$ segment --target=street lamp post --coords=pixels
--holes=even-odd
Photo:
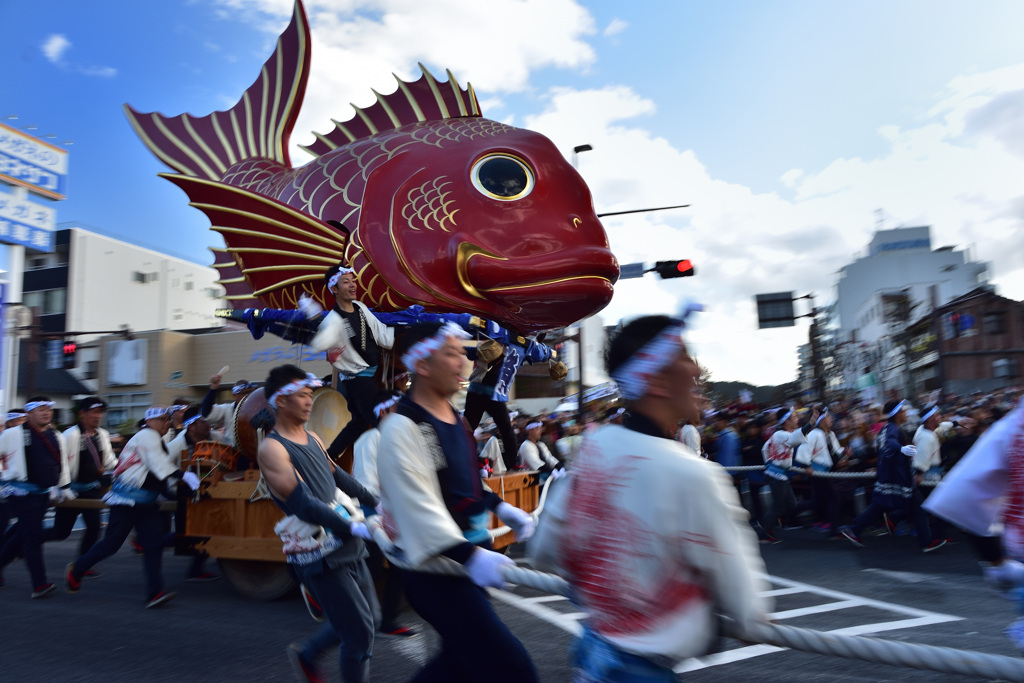
[[[585,388],[584,379],[585,356],[584,339],[584,324],[582,320],[579,323],[576,339],[578,346],[578,358],[579,388],[577,406],[577,422],[582,429],[584,422],[584,392]],[[573,148],[572,165],[574,169],[578,169],[578,155],[583,152],[592,151],[593,147],[589,144],[578,145]]]

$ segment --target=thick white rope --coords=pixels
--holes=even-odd
[[[789,469],[790,473],[822,478],[829,479],[875,479],[877,475],[875,472],[844,472],[840,471],[824,472],[812,471],[808,473],[806,468],[794,466]],[[766,466],[733,466],[722,468],[730,473],[737,473],[758,471],[763,472],[766,470]],[[918,486],[925,487],[933,487],[938,484],[938,480],[926,479]]]
[[[729,635],[742,641],[764,643],[813,653],[912,668],[1001,680],[1024,681],[1024,660],[972,651],[863,637],[824,633],[808,629],[765,623],[756,623],[743,627],[735,622],[725,621],[725,629]],[[464,566],[443,556],[429,567],[409,565],[381,526],[379,517],[373,516],[366,521],[376,542],[390,562],[403,569],[455,576],[466,576]],[[569,584],[558,576],[517,566],[502,567],[503,576],[507,582],[567,597],[572,596]],[[547,494],[549,480],[546,484],[536,514],[540,511]]]

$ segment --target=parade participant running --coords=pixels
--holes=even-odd
[[[535,539],[527,548],[538,570],[556,572],[569,582],[578,601],[588,614],[572,657],[576,682],[634,681],[676,683],[672,667],[678,660],[708,653],[717,640],[716,610],[735,620],[739,627],[765,621],[769,606],[763,597],[765,568],[731,479],[721,468],[674,439],[677,421],[699,419],[695,390],[699,369],[682,343],[683,319],[652,315],[629,322],[613,340],[607,355],[608,372],[629,404],[625,426],[607,425],[587,434],[566,478],[550,493]]]
[[[905,401],[891,400],[884,405],[884,411],[887,421],[876,438],[878,457],[876,480],[871,503],[854,521],[852,525],[840,528],[840,533],[855,546],[864,547],[860,536],[868,525],[883,521],[888,531],[893,534],[896,523],[903,518],[913,518],[915,524],[918,544],[923,552],[929,553],[945,545],[946,540],[933,538],[927,514],[920,507],[921,503],[912,473],[911,460],[917,452],[913,445],[902,445],[900,437],[900,426],[907,420],[904,409]]]
[[[442,640],[442,651],[422,669],[413,680],[423,682],[475,681],[528,683],[539,679],[528,652],[496,615],[483,587],[503,587],[502,566],[513,564],[509,558],[490,550],[489,521],[492,510],[524,540],[533,533],[533,518],[482,487],[471,431],[449,400],[459,390],[466,358],[460,340],[469,337],[459,326],[427,323],[411,327],[403,337],[401,361],[413,376],[410,392],[400,400],[396,412],[384,423],[378,454],[385,523],[394,529],[394,541],[412,568],[404,572],[407,595],[411,606],[437,630]],[[461,563],[469,576],[438,575],[428,570],[445,564],[444,557]]]
[[[259,465],[274,501],[287,516],[275,529],[285,542],[285,551],[299,581],[308,589],[324,612],[335,637],[341,643],[340,662],[342,680],[346,683],[368,682],[375,624],[379,618],[377,601],[372,581],[363,561],[367,554],[363,540],[370,538],[358,507],[359,503],[373,507],[379,502],[369,491],[330,460],[319,437],[305,430],[312,406],[313,389],[320,387],[322,382],[294,365],[284,365],[271,370],[265,385],[269,404],[276,410],[275,428],[260,445],[258,456]],[[304,645],[292,644],[287,650],[297,673],[311,681],[324,680]]]
[[[143,561],[146,580],[146,608],[156,607],[170,601],[176,594],[165,591],[161,568],[163,548],[162,524],[158,498],[174,499],[173,487],[180,480],[194,490],[198,487],[198,478],[192,473],[186,473],[179,478],[179,468],[171,464],[162,438],[170,426],[170,416],[164,407],[152,406],[145,411],[145,427],[129,440],[120,454],[111,489],[103,499],[109,504],[109,520],[104,537],[81,556],[67,565],[65,576],[66,591],[75,594],[81,589],[83,576],[98,563],[117,552],[134,529],[143,551]]]
[[[50,427],[54,403],[46,397],[36,397],[29,400],[24,408],[28,418],[25,424],[5,430],[0,436],[0,460],[2,467],[0,486],[7,494],[11,514],[18,519],[12,534],[0,549],[0,578],[4,568],[19,555],[23,557],[32,581],[32,598],[43,597],[56,589],[47,579],[42,548],[44,539],[43,520],[50,503],[75,497],[69,488],[70,476],[64,442],[59,432]]]
[[[113,471],[118,459],[114,456],[108,431],[99,426],[107,407],[98,397],[92,396],[79,401],[78,409],[79,423],[62,433],[67,450],[71,490],[76,492],[79,498],[97,500],[102,498],[108,479],[103,473]],[[45,541],[65,540],[69,536],[80,513],[86,527],[79,546],[79,554],[85,554],[100,537],[101,524],[99,508],[60,508],[55,511],[53,527],[46,533]],[[95,576],[96,572],[91,572],[89,576]]]
[[[324,275],[327,288],[335,298],[335,306],[324,318],[310,344],[312,351],[327,351],[328,359],[339,374],[339,391],[346,399],[351,419],[329,446],[328,453],[337,459],[348,447],[353,445],[360,434],[378,423],[372,412],[378,384],[374,378],[380,358],[380,348],[391,349],[394,343],[394,329],[380,322],[364,304],[356,300],[357,280],[353,270],[339,264],[330,268]]]
[[[813,475],[829,473],[842,456],[842,448],[832,429],[834,416],[825,408],[817,418],[815,426],[808,435],[806,446],[800,449],[796,457],[799,464],[804,466],[811,477],[812,498],[819,525],[827,525],[827,531],[830,539],[839,538],[839,519],[841,498],[835,492],[832,481],[825,477]]]
[[[772,506],[761,521],[760,542],[779,543],[780,539],[775,534],[781,520],[789,516],[796,509],[796,501],[789,478],[788,472],[793,462],[793,450],[806,442],[805,435],[817,420],[818,412],[814,411],[808,424],[798,429],[799,418],[794,408],[782,408],[776,413],[777,427],[766,442],[762,450],[763,459],[767,466],[765,474],[771,492]]]

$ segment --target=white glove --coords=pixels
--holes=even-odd
[[[78,495],[75,491],[70,488],[65,489],[61,489],[63,494],[63,499],[68,501],[76,499]]]
[[[502,554],[480,548],[476,548],[464,566],[470,579],[478,586],[487,587],[504,588],[505,582],[502,572],[502,566],[515,566],[515,562]]]
[[[200,480],[196,474],[190,471],[187,471],[182,474],[181,481],[189,487],[192,491],[196,491],[199,487]]]
[[[1024,564],[1011,559],[1005,559],[997,566],[982,562],[981,564],[985,581],[1000,591],[1008,591],[1024,583]]]
[[[553,480],[557,480],[567,475],[566,474],[565,468],[559,468],[552,471],[550,477]]]
[[[63,499],[63,492],[58,486],[54,486],[49,488],[49,498],[52,503],[60,503]]]
[[[302,312],[306,317],[308,319],[313,319],[320,315],[323,311],[322,306],[314,299],[306,295],[302,295],[298,301],[298,310]]]
[[[913,457],[916,456],[917,450],[915,446],[911,445],[901,447],[901,453],[909,457]]]
[[[527,541],[533,534],[536,527],[536,523],[532,516],[524,511],[505,502],[501,502],[495,509],[495,514],[516,533],[517,541]]]
[[[373,539],[372,535],[365,523],[361,522],[352,522],[350,525],[350,533],[355,537],[361,538],[368,541],[372,541]]]

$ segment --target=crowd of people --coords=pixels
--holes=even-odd
[[[940,519],[926,519],[916,511],[945,473],[955,466],[982,434],[1014,407],[1024,391],[1017,387],[963,396],[933,392],[916,396],[913,402],[894,399],[884,404],[841,399],[826,403],[764,410],[753,404],[735,403],[705,410],[699,423],[682,427],[678,438],[730,471],[763,543],[780,543],[779,529],[811,527],[832,539],[843,539],[862,547],[865,528],[875,533],[905,533],[917,536],[922,549],[930,552],[944,545],[946,527]],[[864,473],[871,476],[842,478],[822,476],[831,473]],[[896,487],[907,503],[886,500]],[[766,506],[761,490],[771,489],[771,507]],[[889,464],[895,450],[903,457],[892,460],[896,471]]]
[[[400,621],[402,598],[441,636],[441,649],[413,679],[419,681],[492,680],[527,683],[538,678],[529,654],[493,611],[484,588],[502,588],[509,558],[491,549],[491,514],[529,543],[535,565],[565,577],[588,618],[572,653],[577,681],[674,681],[673,663],[713,648],[715,618],[724,613],[740,629],[766,620],[771,604],[762,596],[764,568],[756,542],[780,544],[786,530],[802,525],[862,548],[868,529],[894,534],[910,526],[922,551],[930,553],[946,544],[945,518],[928,515],[927,494],[1018,401],[1020,388],[963,397],[937,394],[865,405],[841,397],[828,403],[761,408],[747,403],[710,407],[697,390],[698,369],[682,339],[687,317],[648,316],[624,326],[611,343],[606,364],[619,396],[578,416],[521,413],[508,403],[510,382],[523,362],[547,362],[553,378],[565,372],[552,348],[471,316],[408,311],[379,317],[357,301],[352,270],[336,265],[324,275],[336,305],[327,315],[307,302],[284,319],[308,323],[306,341],[326,351],[353,418],[330,443],[307,430],[315,391],[326,382],[293,365],[274,368],[261,387],[273,416],[255,462],[239,464],[260,469],[271,498],[285,516],[274,528],[311,615],[324,626],[286,651],[302,680],[323,681],[319,658],[337,647],[343,681],[367,681],[376,633],[410,637],[417,632]],[[62,432],[53,426],[53,402],[41,395],[7,416],[0,442],[0,572],[17,557],[25,558],[34,600],[53,593],[43,558],[44,541],[66,539],[80,514],[85,524],[78,555],[63,571],[66,591],[77,594],[103,561],[130,540],[143,559],[145,607],[161,606],[175,596],[165,589],[161,568],[163,550],[186,526],[187,502],[201,483],[189,464],[196,445],[213,440],[233,448],[232,422],[239,402],[261,385],[243,380],[231,386],[231,401],[217,403],[225,369],[212,377],[206,397],[196,404],[181,396],[169,407],[151,406],[123,446],[100,426],[107,405],[94,395],[79,402],[75,424]],[[505,502],[484,484],[487,478],[518,470],[556,481],[541,520]],[[386,350],[394,355],[407,377],[406,390],[379,390],[374,379]],[[996,579],[1024,569],[977,542]],[[451,402],[465,383],[462,374],[467,354],[474,364],[463,414]],[[197,553],[187,569],[189,580],[215,580]],[[336,457],[352,447],[353,475],[344,471]],[[386,563],[377,529],[401,561]],[[58,505],[51,530],[43,527],[50,504]],[[502,667],[489,666],[493,647],[503,652]],[[98,508],[110,507],[105,531]],[[487,341],[470,343],[483,330]]]

